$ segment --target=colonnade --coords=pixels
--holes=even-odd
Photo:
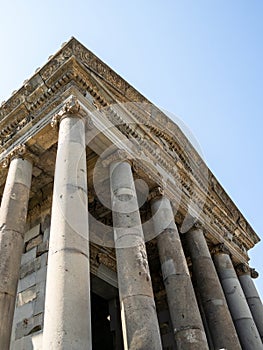
[[[149,197],[153,220],[153,228],[155,233],[174,336],[177,349],[236,349],[257,350],[262,349],[263,319],[262,304],[250,276],[250,270],[237,268],[237,274],[228,251],[219,245],[210,253],[201,225],[194,225],[185,235],[186,243],[192,264],[192,277],[190,274],[178,230],[175,222],[171,203],[160,188],[156,188]],[[76,99],[72,98],[54,119],[55,124],[59,121],[59,131],[57,157],[55,170],[45,306],[43,341],[43,349],[58,350],[72,350],[91,349],[91,322],[89,268],[89,229],[88,224],[86,151],[85,138],[85,114]],[[124,153],[118,151],[106,159],[109,167],[114,234],[124,347],[131,350],[155,350],[162,349],[161,339],[143,232],[131,165]],[[16,152],[11,160],[1,205],[0,224],[0,349],[9,350],[12,323],[23,243],[32,172],[32,162],[25,157],[25,152]],[[196,298],[192,280],[198,290],[199,303]],[[213,345],[208,345],[207,338],[208,333]],[[201,316],[200,306],[204,312],[205,323]]]

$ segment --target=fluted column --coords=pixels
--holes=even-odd
[[[245,297],[237,276],[228,252],[221,243],[214,251],[214,262],[223,288],[227,301],[239,338],[242,348],[248,350],[262,350],[263,346],[257,329],[253,319]]]
[[[215,349],[230,349],[232,350],[241,349],[234,325],[231,317],[221,285],[204,236],[202,226],[196,225],[185,234],[190,255],[192,262],[193,273],[196,285],[198,289],[209,329],[214,346]]]
[[[58,350],[82,350],[91,349],[91,325],[89,259],[89,242],[87,196],[87,179],[85,133],[85,113],[73,95],[59,113],[51,120],[54,127],[60,120],[57,156],[55,170],[49,249],[44,320],[43,349]]]
[[[240,283],[248,304],[259,333],[262,341],[263,341],[263,305],[255,285],[252,279],[258,277],[258,273],[253,269],[249,268],[249,266],[244,264],[239,264],[236,268],[237,274],[239,278]]]
[[[24,243],[24,234],[26,221],[29,196],[32,174],[32,163],[28,160],[23,158],[26,151],[25,146],[18,146],[12,153],[14,158],[11,160],[7,178],[2,199],[0,215],[0,350],[9,350],[16,296],[17,286],[19,278],[19,272]]]
[[[158,350],[162,349],[160,334],[155,305],[150,275],[146,250],[142,228],[135,187],[130,163],[126,161],[127,155],[123,151],[118,151],[106,160],[110,165],[110,177],[114,232],[117,264],[118,282],[122,321],[123,336],[125,349],[134,350]]]
[[[176,226],[170,201],[165,197],[161,195],[160,189],[156,189],[151,194],[151,206],[155,233],[157,237],[157,243],[162,270],[163,279],[166,291],[170,314],[173,327],[175,340],[178,350],[193,350],[208,349],[206,337],[203,327],[202,321],[195,296],[185,256],[183,250],[179,234]]]

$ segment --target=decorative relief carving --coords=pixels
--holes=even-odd
[[[21,93],[16,93],[15,95],[8,99],[9,100],[5,102],[1,105],[0,112],[0,119],[2,119],[10,113],[22,103],[24,102],[24,97],[22,93],[20,92]]]
[[[249,274],[251,274],[251,270],[249,266],[247,264],[241,263],[239,264],[235,267],[238,277],[239,276],[245,274],[251,275]]]
[[[229,250],[225,245],[224,243],[220,243],[216,245],[212,248],[211,253],[212,254],[226,254],[230,255],[230,251]]]
[[[88,50],[79,43],[75,42],[73,46],[74,53],[77,58],[81,59],[81,60],[88,68],[93,70],[95,71],[104,78],[112,85],[123,93],[125,93],[126,87],[127,87],[127,83],[122,79],[113,71],[107,66],[102,62]]]
[[[103,253],[98,253],[96,257],[99,263],[104,265],[108,267],[110,269],[114,271],[116,271],[116,260],[114,258],[107,254]]]
[[[26,155],[27,149],[25,145],[23,144],[16,146],[6,157],[5,157],[1,163],[1,165],[3,168],[7,168],[9,165],[12,159],[20,157],[24,157]]]
[[[164,188],[159,186],[157,187],[156,187],[149,193],[148,200],[149,201],[155,200],[162,197],[163,195],[164,197]]]
[[[53,116],[51,122],[51,126],[54,127],[58,127],[58,125],[62,118],[63,118],[68,115],[79,117],[83,117],[85,114],[85,119],[87,123],[88,129],[92,129],[93,125],[93,123],[90,116],[83,110],[82,109],[78,100],[76,96],[72,95],[66,102],[60,111]]]
[[[67,47],[63,48],[60,54],[54,56],[50,61],[44,68],[40,73],[40,74],[44,80],[47,80],[68,58],[72,56],[72,48],[70,47]]]

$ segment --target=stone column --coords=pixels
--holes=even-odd
[[[239,278],[240,283],[248,304],[255,323],[256,325],[262,341],[263,341],[263,305],[255,285],[252,278],[258,278],[258,273],[253,269],[249,268],[249,266],[244,264],[239,264],[236,268],[237,274]]]
[[[225,249],[224,245],[220,244],[214,250],[214,261],[228,304],[239,338],[242,348],[248,350],[262,350],[263,346],[257,329],[253,319],[245,297],[237,276],[230,257],[229,252]]]
[[[130,163],[126,161],[127,157],[126,152],[118,151],[107,159],[107,163],[110,163],[110,172],[111,194],[113,216],[114,234],[116,254],[119,292],[124,345],[125,350],[158,350],[162,349],[160,334],[154,299],[150,275],[146,250],[142,228],[135,187]]]
[[[150,195],[151,201],[151,206],[155,233],[157,237],[157,243],[161,265],[163,278],[166,291],[170,314],[173,327],[175,340],[178,350],[191,350],[208,349],[206,337],[203,327],[202,321],[195,296],[185,256],[183,250],[179,234],[176,226],[170,201],[161,195],[160,187],[154,190]]]
[[[61,111],[51,120],[54,127],[60,120],[57,156],[55,170],[49,249],[46,291],[43,340],[43,349],[58,350],[84,350],[92,348],[91,335],[90,283],[89,258],[89,238],[88,223],[87,190],[86,150],[85,139],[85,113],[74,96],[72,96]]]
[[[193,276],[195,280],[198,290],[211,336],[215,349],[228,349],[234,350],[241,349],[234,325],[230,314],[222,288],[205,239],[201,225],[196,224],[185,234],[190,255],[192,262]]]
[[[26,221],[29,196],[32,174],[32,166],[31,162],[23,157],[26,150],[24,146],[19,146],[11,153],[11,159],[7,178],[2,199],[0,215],[0,350],[9,350],[15,304],[16,298],[17,286],[19,278],[20,263],[24,245],[24,234]],[[9,159],[5,165],[8,166]]]

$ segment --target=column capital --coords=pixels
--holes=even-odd
[[[259,273],[253,268],[249,267],[249,265],[244,263],[239,263],[239,264],[235,266],[236,271],[238,275],[238,276],[245,275],[249,275],[252,277],[250,278],[256,279],[259,275]]]
[[[11,161],[15,158],[21,158],[26,159],[32,162],[33,162],[34,155],[29,151],[25,144],[20,144],[14,148],[0,163],[1,167],[6,168],[9,166]]]
[[[218,243],[220,244],[216,244],[211,250],[211,254],[215,255],[218,254],[224,254],[231,255],[229,250],[225,245],[224,243]]]
[[[189,229],[185,231],[185,233],[186,235],[188,231],[189,232],[197,230],[202,230],[203,232],[203,234],[205,234],[205,230],[204,226],[200,221],[195,219],[196,218],[190,218],[187,220],[187,224],[189,228]]]
[[[71,95],[65,102],[60,111],[53,116],[51,122],[51,127],[55,127],[57,128],[60,122],[64,117],[69,116],[80,118],[84,118],[85,117],[86,122],[87,120],[88,129],[92,129],[93,127],[93,123],[91,118],[83,108],[75,95]]]
[[[118,162],[128,162],[131,166],[132,164],[133,159],[132,157],[126,150],[122,149],[118,149],[112,153],[105,158],[102,162],[103,167],[108,167],[111,163]]]
[[[153,188],[150,192],[148,196],[148,201],[152,201],[162,198],[165,194],[164,188],[160,186],[156,186],[158,187]]]

